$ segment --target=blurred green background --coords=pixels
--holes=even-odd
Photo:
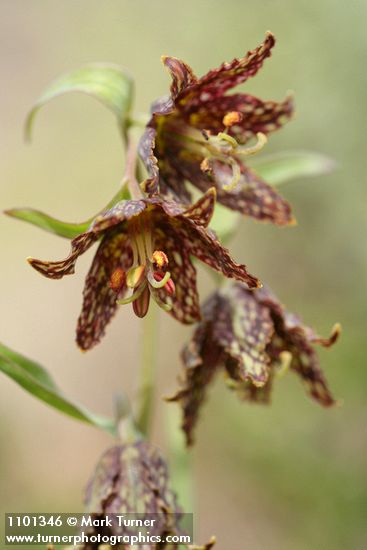
[[[334,0],[241,0],[131,1],[115,0],[2,0],[0,4],[1,100],[0,104],[1,208],[30,205],[66,220],[84,220],[105,204],[114,193],[123,170],[123,152],[113,116],[89,97],[71,95],[49,104],[37,118],[32,146],[23,143],[22,128],[26,112],[50,80],[89,61],[112,61],[127,67],[136,79],[136,111],[147,111],[152,100],[168,91],[169,78],[160,61],[160,54],[178,55],[192,65],[197,75],[258,45],[269,28],[279,40],[272,56],[256,79],[247,83],[245,89],[265,99],[281,99],[289,89],[296,94],[297,118],[271,139],[266,152],[294,149],[318,150],[337,160],[338,168],[332,175],[288,184],[281,191],[292,202],[299,226],[283,230],[245,220],[232,246],[234,255],[271,286],[290,310],[300,312],[306,321],[325,334],[336,320],[345,328],[339,345],[319,355],[335,395],[343,400],[343,406],[325,411],[307,398],[299,380],[291,374],[276,385],[271,408],[238,403],[219,378],[212,389],[199,426],[193,456],[197,502],[197,539],[203,541],[215,532],[220,550],[361,550],[367,548],[366,389],[365,344],[366,294],[364,290],[366,267],[366,216],[367,190],[365,180],[366,72],[365,67],[367,2],[360,0],[339,3]],[[81,354],[74,344],[75,322],[80,309],[83,280],[93,252],[80,259],[76,276],[56,282],[41,277],[26,265],[24,257],[63,258],[69,247],[66,241],[2,216],[1,225],[1,341],[48,366],[64,391],[101,412],[111,413],[111,395],[123,387],[132,399],[136,391],[140,324],[128,307],[122,308],[102,344],[89,354]],[[2,375],[1,380],[0,423],[1,510],[6,511],[77,511],[82,509],[82,491],[98,457],[109,443],[108,436],[61,416],[29,396]],[[165,420],[176,406],[162,403],[161,396],[173,392],[179,370],[178,348],[189,336],[191,328],[183,328],[163,314],[160,322],[159,383],[154,441],[166,449]],[[202,297],[210,291],[210,279],[201,272]]]

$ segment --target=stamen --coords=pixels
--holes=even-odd
[[[238,147],[236,151],[236,154],[240,155],[247,156],[253,155],[259,152],[264,146],[267,142],[267,138],[265,134],[258,132],[256,135],[258,141],[257,142],[254,146],[246,147]]]
[[[217,136],[218,139],[228,142],[235,150],[238,146],[238,144],[235,138],[223,132],[219,132]]]
[[[205,173],[210,174],[212,173],[212,169],[210,161],[211,160],[206,157],[201,163],[200,165],[200,169]]]
[[[170,272],[166,272],[166,273],[162,279],[157,281],[154,276],[154,274],[150,271],[149,270],[147,274],[147,278],[148,280],[150,285],[157,289],[163,288],[169,280],[171,276]],[[156,274],[159,275],[161,274]]]
[[[140,232],[136,234],[135,239],[136,244],[138,249],[139,258],[138,262],[139,264],[144,266],[145,265],[147,260],[145,247],[144,238],[141,232]]]
[[[167,267],[169,262],[168,259],[167,255],[162,251],[156,250],[152,255],[152,260],[156,267],[162,270],[163,269]]]
[[[168,302],[165,302],[160,299],[157,292],[153,292],[153,297],[158,306],[161,307],[164,311],[168,312],[172,309],[173,305],[170,297],[167,298]]]
[[[143,237],[145,245],[146,252],[148,260],[150,260],[152,256],[153,250],[153,241],[151,229],[151,226],[148,218],[143,219]]]
[[[145,266],[141,265],[140,265],[130,269],[127,275],[126,282],[127,286],[130,288],[135,288],[139,286],[142,282],[144,278]]]
[[[146,288],[147,288],[146,284],[142,283],[138,288],[130,297],[122,299],[117,300],[117,304],[120,305],[124,305],[133,302],[138,299],[144,290]]]
[[[228,113],[224,116],[222,121],[224,126],[227,128],[229,128],[234,125],[237,124],[242,121],[243,117],[242,113],[241,113],[237,111],[233,111]]]
[[[139,258],[138,251],[135,240],[132,236],[131,241],[131,247],[133,254],[133,264],[131,265],[136,266],[139,262]]]
[[[241,176],[241,171],[238,162],[234,159],[230,157],[227,160],[228,165],[232,168],[232,178],[230,183],[226,185],[223,185],[223,190],[228,191],[232,190],[236,187],[240,180]]]
[[[109,285],[112,290],[117,293],[121,291],[124,286],[126,282],[126,274],[124,270],[120,267],[117,267],[113,272],[110,278]]]

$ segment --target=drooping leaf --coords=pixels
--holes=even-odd
[[[113,435],[116,433],[115,424],[113,420],[93,413],[83,406],[67,398],[59,389],[46,369],[34,361],[30,360],[0,343],[0,371],[13,380],[24,389],[37,398],[51,406],[57,410],[75,419],[88,423]]]
[[[49,232],[68,239],[72,239],[87,230],[91,223],[98,214],[97,214],[84,222],[76,223],[64,222],[52,217],[47,214],[35,209],[27,208],[15,208],[4,211],[4,213],[9,216],[29,223]],[[103,212],[113,206],[118,202],[129,198],[129,192],[127,186],[123,185],[122,187],[109,203],[99,213]]]
[[[26,139],[30,139],[35,116],[41,107],[53,99],[66,93],[73,92],[80,92],[85,93],[97,99],[116,115],[119,124],[122,128],[125,123],[131,106],[133,90],[133,83],[131,78],[120,66],[109,64],[96,64],[88,65],[64,75],[52,83],[45,91],[34,105],[27,118],[25,128],[25,133]]]
[[[47,214],[40,211],[29,208],[15,208],[4,211],[7,215],[29,223],[56,235],[70,239],[71,239],[87,230],[90,224],[90,220],[80,223],[74,223],[64,222],[52,217]]]
[[[315,176],[325,174],[330,172],[335,168],[336,164],[331,158],[319,153],[308,151],[287,151],[265,157],[261,160],[254,160],[252,165],[258,174],[269,184],[275,186],[282,184],[293,179],[310,176]]]

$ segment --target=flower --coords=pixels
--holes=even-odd
[[[322,405],[327,407],[336,404],[319,365],[319,359],[313,346],[318,343],[327,348],[335,343],[340,333],[340,325],[335,325],[330,337],[325,339],[320,337],[310,328],[304,325],[299,317],[287,311],[269,289],[265,288],[250,292],[240,283],[234,283],[213,293],[202,308],[203,319],[196,329],[190,342],[183,350],[184,377],[181,389],[169,401],[179,401],[183,409],[183,428],[186,434],[188,444],[193,444],[193,432],[208,386],[219,369],[223,368],[231,388],[236,390],[240,398],[252,401],[265,403],[269,401],[274,378],[288,368],[299,375],[303,381],[309,394]]]
[[[221,246],[213,232],[207,227],[212,216],[215,203],[215,190],[211,189],[192,206],[184,208],[171,201],[155,197],[121,201],[94,220],[88,230],[71,240],[71,252],[65,260],[51,262],[28,258],[30,265],[48,278],[57,279],[74,272],[76,262],[79,256],[88,250],[93,243],[102,238],[86,279],[82,309],[77,328],[77,342],[81,349],[87,350],[99,342],[116,310],[118,304],[133,302],[134,312],[141,318],[147,313],[151,294],[158,304],[182,323],[192,323],[200,319],[200,308],[196,285],[196,271],[189,256],[194,256],[227,277],[243,281],[250,287],[260,287],[258,279],[249,274],[245,266],[235,263],[226,249]]]
[[[244,57],[222,65],[198,79],[188,65],[177,58],[165,56],[163,62],[170,72],[172,80],[170,97],[158,100],[152,107],[152,117],[140,142],[140,155],[146,166],[150,176],[146,183],[146,192],[153,194],[159,191],[161,195],[170,196],[183,203],[189,202],[191,197],[184,181],[189,181],[203,192],[214,185],[217,189],[218,201],[227,207],[258,219],[281,225],[294,223],[289,204],[271,187],[243,162],[249,156],[258,152],[266,142],[266,135],[278,129],[291,118],[293,111],[292,99],[288,96],[283,102],[263,101],[248,94],[225,95],[228,90],[256,75],[266,58],[270,56],[276,38],[268,32],[263,43]],[[251,138],[257,138],[257,143],[251,147],[246,145]]]
[[[151,536],[157,536],[169,533],[177,533],[182,515],[182,511],[178,505],[175,493],[170,488],[167,464],[157,449],[147,441],[139,439],[112,447],[103,454],[87,486],[85,501],[85,513],[104,517],[110,514],[140,514],[145,515],[154,514],[155,522],[149,529]],[[130,534],[128,526],[120,526],[116,524],[109,530],[109,534],[119,535]]]
[[[186,518],[177,501],[177,497],[171,487],[167,463],[155,446],[137,436],[128,436],[127,440],[110,448],[103,453],[87,485],[83,518],[91,518],[92,525],[83,525],[83,545],[65,547],[64,550],[124,550],[136,548],[133,538],[138,536],[139,542],[138,547],[146,550],[154,548],[172,550],[185,547],[189,550],[210,550],[215,544],[216,540],[213,536],[207,544],[200,546],[187,544],[187,537],[191,538],[193,527],[188,513]],[[172,542],[177,537],[185,537],[185,541],[180,544]],[[49,545],[46,550],[55,550],[54,545]],[[184,519],[188,520],[184,527]]]

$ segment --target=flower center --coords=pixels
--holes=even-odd
[[[174,294],[175,286],[171,278],[171,274],[168,270],[168,260],[167,256],[163,251],[154,249],[154,241],[151,222],[151,217],[148,213],[144,213],[128,221],[128,230],[133,256],[132,266],[127,272],[123,282],[133,291],[129,297],[118,300],[119,305],[133,302],[133,309],[137,316],[144,317],[148,311],[150,299],[150,290],[164,289],[168,296]],[[114,291],[118,286],[118,282],[123,280],[121,272],[121,268],[117,268],[113,273],[110,280],[110,286]],[[171,304],[162,302],[157,295],[153,292],[154,298],[160,306],[168,310],[172,308]]]
[[[196,154],[203,158],[200,164],[201,170],[209,175],[213,173],[215,161],[218,161],[230,167],[231,171],[231,177],[229,182],[221,187],[227,191],[234,189],[240,181],[241,175],[241,170],[239,161],[239,157],[245,157],[256,154],[263,148],[267,141],[266,135],[260,132],[256,134],[257,142],[254,146],[248,146],[240,145],[233,136],[229,135],[230,129],[241,121],[243,115],[238,112],[234,111],[226,114],[222,120],[224,131],[214,134],[210,131],[206,130],[199,130],[189,125],[175,124],[174,120],[167,122],[166,131],[169,132],[170,138],[180,142],[180,147],[184,141],[183,153],[186,155],[192,153]]]

